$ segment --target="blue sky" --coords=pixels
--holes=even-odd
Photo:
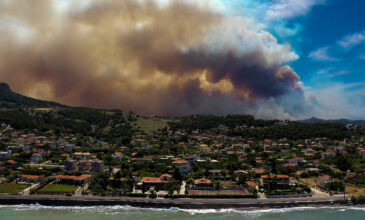
[[[332,82],[338,82],[347,84],[353,83],[365,82],[365,61],[362,56],[365,54],[364,48],[365,38],[365,14],[362,12],[365,7],[365,2],[360,0],[352,0],[351,2],[343,0],[337,0],[315,7],[311,12],[303,18],[296,19],[294,22],[299,22],[303,24],[303,30],[298,34],[302,41],[294,48],[301,58],[291,65],[298,73],[301,77],[304,83],[316,87],[324,83],[329,85]],[[346,37],[363,32],[363,39],[351,46],[341,46],[339,42],[346,42]]]
[[[259,0],[221,0],[231,6],[232,13],[241,13],[259,23],[267,26],[265,30],[274,35],[280,44],[289,44],[299,58],[289,64],[301,78],[307,94],[312,94],[326,105],[326,109],[335,111],[328,118],[344,117],[355,118],[365,118],[365,95],[365,12],[365,0],[273,0],[269,1]],[[349,105],[356,110],[343,109],[336,111],[339,105],[345,106]],[[325,117],[324,115],[316,112],[315,115]],[[333,100],[330,102],[324,103],[328,100]]]
[[[365,15],[364,11],[365,7],[365,1],[361,0],[295,0],[273,0],[269,1],[259,0],[221,0],[232,6],[231,9],[238,13],[246,14],[252,11],[258,11],[247,16],[264,23],[268,8],[273,5],[284,4],[293,4],[294,7],[301,2],[312,2],[304,12],[298,12],[290,17],[280,16],[272,22],[266,23],[268,31],[276,37],[280,43],[286,43],[291,45],[294,51],[298,54],[300,58],[289,64],[300,76],[305,85],[315,87],[324,86],[322,84],[331,85],[331,82],[345,84],[365,82]],[[354,34],[357,34],[358,41],[351,44],[341,46],[340,42],[349,41]],[[287,31],[291,31],[292,35],[287,36]]]

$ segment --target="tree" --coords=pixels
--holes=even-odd
[[[157,194],[154,190],[150,190],[150,194],[149,197],[153,199],[157,198]]]
[[[277,159],[274,157],[270,159],[271,169],[271,173],[276,174],[278,173],[277,163]]]
[[[182,179],[182,177],[178,169],[179,168],[175,168],[174,172],[173,173],[173,178],[176,180],[181,181]]]
[[[216,190],[220,190],[222,187],[222,183],[221,185],[220,181],[217,181],[217,183],[216,181],[214,185],[216,186],[214,186]]]

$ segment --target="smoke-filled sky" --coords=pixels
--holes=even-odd
[[[0,81],[6,82],[17,92],[37,98],[56,101],[69,105],[105,108],[119,108],[126,111],[131,110],[140,114],[177,116],[193,114],[212,114],[249,113],[261,118],[275,118],[296,119],[314,116],[325,118],[365,118],[364,70],[365,20],[363,16],[354,23],[357,8],[365,5],[358,0],[353,7],[346,8],[350,3],[344,0],[255,0],[62,0],[0,0]],[[336,12],[339,18],[347,19],[353,28],[341,28],[328,24]],[[340,6],[344,13],[338,12]]]

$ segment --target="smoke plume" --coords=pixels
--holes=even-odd
[[[141,114],[180,115],[200,113],[225,114],[230,113],[252,113],[261,117],[296,117],[303,111],[305,100],[301,81],[297,74],[287,65],[298,58],[288,45],[279,44],[274,36],[267,32],[263,28],[241,15],[229,15],[217,6],[214,0],[198,1],[184,0],[159,1],[155,0],[69,0],[65,1],[49,0],[0,0],[0,80],[8,83],[18,92],[38,98],[52,100],[71,105],[132,110]]]

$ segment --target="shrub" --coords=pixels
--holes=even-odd
[[[365,204],[365,196],[362,195],[357,197],[356,196],[352,196],[351,199],[351,200],[354,205],[359,204]]]

